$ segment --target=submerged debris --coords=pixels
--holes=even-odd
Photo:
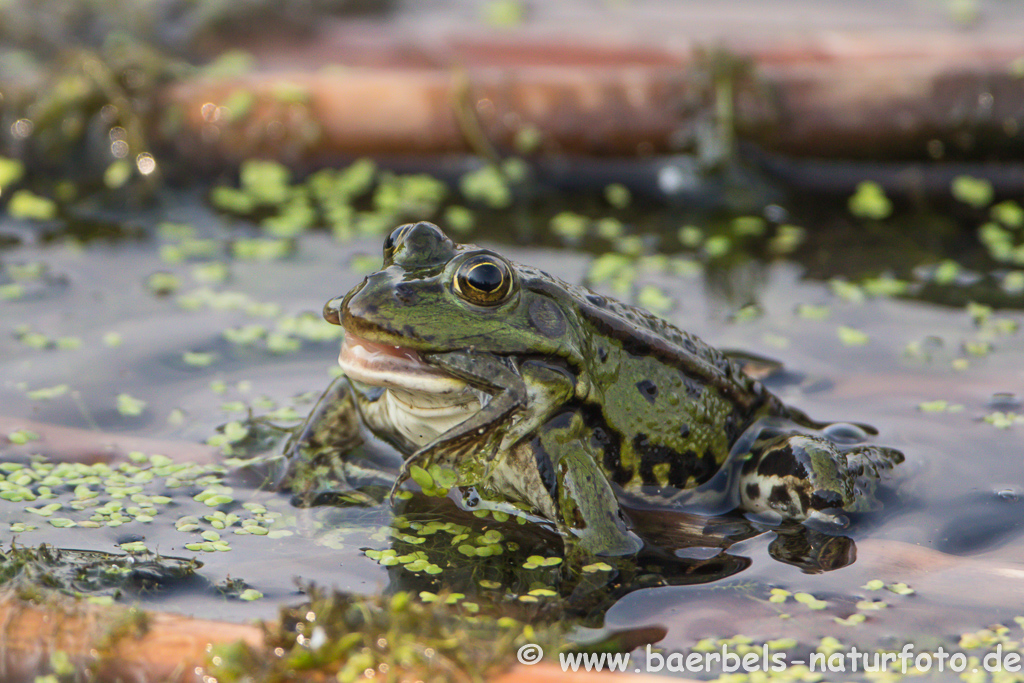
[[[532,626],[508,617],[497,618],[479,615],[465,603],[450,601],[443,595],[435,600],[421,602],[405,591],[376,598],[360,598],[308,587],[309,602],[282,610],[280,623],[265,625],[265,643],[260,649],[242,643],[213,648],[211,674],[221,681],[266,680],[292,680],[298,677],[329,676],[343,683],[375,675],[387,680],[456,681],[483,681],[510,665],[517,650],[528,643],[539,645],[549,657],[568,649],[567,626],[558,622]]]
[[[12,544],[8,550],[0,549],[0,587],[12,589],[23,599],[42,600],[54,592],[75,597],[84,597],[90,602],[108,605],[125,593],[134,594],[161,589],[193,576],[203,564],[193,559],[163,557],[151,553],[143,547],[133,547],[124,543],[126,554],[117,554],[98,551],[60,549],[45,544],[32,548]]]

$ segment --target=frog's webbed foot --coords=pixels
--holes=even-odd
[[[868,445],[841,446],[823,437],[794,433],[774,436],[754,443],[742,468],[739,480],[741,507],[749,512],[774,514],[786,519],[801,521],[811,519],[835,521],[831,513],[837,511],[858,512],[870,509],[874,503],[874,492],[882,476],[905,458],[898,450]]]

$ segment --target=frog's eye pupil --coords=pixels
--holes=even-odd
[[[467,283],[472,287],[483,292],[490,293],[494,292],[500,288],[504,280],[504,274],[500,268],[492,263],[482,263],[475,266],[467,273],[466,278]]]

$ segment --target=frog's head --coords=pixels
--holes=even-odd
[[[422,222],[398,227],[384,240],[383,267],[341,298],[329,301],[324,310],[325,320],[345,327],[345,340],[339,360],[347,376],[368,384],[436,396],[462,393],[466,388],[466,372],[461,380],[432,360],[432,355],[456,353],[490,359],[503,356],[562,358],[578,366],[580,344],[576,326],[570,322],[572,313],[555,280],[534,269],[515,264],[492,251],[471,245],[456,244],[433,224]]]

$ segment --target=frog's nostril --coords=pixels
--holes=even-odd
[[[335,298],[326,303],[323,310],[323,316],[326,321],[337,326],[341,324],[339,311],[342,303],[342,298]]]

